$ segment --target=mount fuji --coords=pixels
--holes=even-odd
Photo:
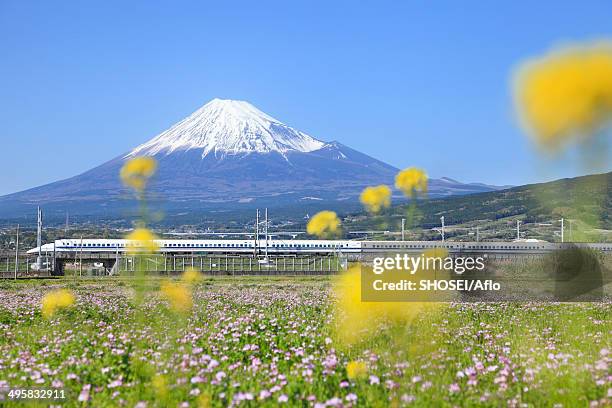
[[[324,142],[285,124],[244,101],[214,99],[178,123],[131,151],[77,176],[20,192],[0,197],[0,214],[11,215],[23,214],[29,206],[43,205],[48,213],[94,215],[117,215],[134,204],[128,201],[129,191],[121,185],[118,175],[121,167],[126,160],[139,156],[154,156],[158,162],[158,171],[151,182],[149,193],[153,200],[162,203],[166,211],[224,210],[267,205],[272,206],[292,205],[304,207],[315,202],[330,208],[339,208],[357,203],[356,199],[364,187],[384,183],[392,185],[397,168],[336,142]],[[447,178],[429,180],[429,195],[435,197],[490,191],[497,187],[475,183],[466,184]]]

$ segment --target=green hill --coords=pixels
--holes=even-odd
[[[344,221],[345,229],[350,231],[361,230],[393,231],[386,237],[398,237],[397,233],[401,228],[401,219],[406,217],[409,233],[406,239],[439,239],[441,234],[430,229],[440,227],[440,217],[445,216],[446,236],[456,239],[475,239],[477,233],[480,239],[516,239],[516,221],[520,221],[521,237],[556,241],[560,240],[561,218],[564,218],[565,241],[581,241],[610,240],[612,227],[611,211],[612,205],[612,172],[604,174],[592,175],[537,184],[526,185],[505,190],[441,199],[419,200],[412,210],[410,205],[394,206],[376,217],[362,213],[350,214]]]

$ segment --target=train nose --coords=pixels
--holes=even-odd
[[[50,243],[52,244],[43,244],[40,248],[40,252],[52,252],[54,249],[54,244]],[[39,247],[35,247],[27,251],[27,254],[35,254],[39,252]]]

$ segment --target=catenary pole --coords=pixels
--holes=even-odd
[[[19,224],[17,224],[16,235],[16,241],[15,260],[15,266],[14,277],[15,281],[17,279],[18,269],[18,264],[19,244],[19,232],[20,228]]]

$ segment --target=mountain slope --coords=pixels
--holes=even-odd
[[[398,169],[337,142],[326,143],[288,126],[259,110],[247,102],[214,99],[177,124],[129,152],[77,176],[0,198],[0,215],[20,215],[30,206],[44,205],[47,211],[62,213],[120,215],[123,209],[134,206],[129,202],[130,192],[121,185],[118,177],[119,171],[125,160],[135,156],[148,155],[155,157],[159,164],[159,170],[150,183],[149,196],[168,211],[197,211],[224,209],[234,206],[277,205],[297,204],[304,200],[317,200],[339,204],[353,202],[364,187],[381,183],[392,184]],[[494,187],[477,184],[464,184],[451,179],[430,180],[430,196],[435,197],[489,191]]]
[[[519,186],[504,190],[442,199],[433,199],[417,203],[417,218],[412,222],[415,227],[409,239],[439,239],[439,233],[428,229],[440,227],[440,217],[445,216],[447,238],[474,240],[477,226],[481,238],[510,240],[516,238],[516,220],[521,222],[522,237],[543,239],[551,241],[559,240],[560,219],[564,217],[567,239],[602,241],[612,239],[612,172],[557,180],[551,182]],[[362,211],[354,213],[344,221],[344,226],[350,230],[375,230],[388,229],[394,231],[399,231],[402,219],[407,217],[408,208],[404,205],[397,205],[387,210],[379,217],[372,217]]]

